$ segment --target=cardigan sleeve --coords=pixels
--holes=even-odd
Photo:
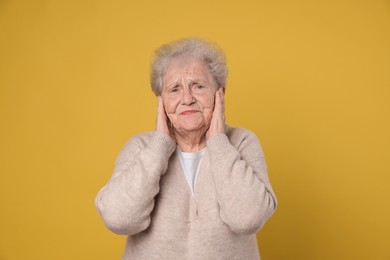
[[[100,190],[95,200],[95,205],[105,224],[109,229],[115,233],[125,235],[130,235],[138,233],[146,229],[149,225],[151,220],[150,215],[154,207],[154,198],[159,191],[159,181],[162,174],[164,174],[168,166],[168,161],[175,148],[175,144],[168,135],[155,131],[149,140],[145,141],[138,137],[131,138],[121,151],[117,159],[113,175],[106,185]]]
[[[239,136],[235,135],[230,137],[231,141],[226,134],[221,134],[209,139],[207,145],[210,155],[214,180],[217,193],[217,199],[220,209],[220,216],[223,222],[228,225],[233,232],[240,234],[252,234],[257,232],[276,209],[277,201],[269,180],[263,152],[256,136],[250,131],[244,130],[243,134]],[[236,145],[231,145],[232,140]]]

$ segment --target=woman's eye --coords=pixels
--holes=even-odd
[[[198,89],[202,89],[206,87],[202,85],[201,85],[196,85],[197,90]]]
[[[178,92],[178,88],[173,88],[169,91],[172,93]]]

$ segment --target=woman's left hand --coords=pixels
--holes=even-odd
[[[171,128],[169,126],[170,121],[169,120],[166,114],[163,101],[161,96],[158,96],[158,107],[156,123],[156,130],[160,132],[164,133],[171,137],[174,142],[176,142],[176,139]]]
[[[206,133],[206,136],[207,140],[211,137],[221,134],[225,132],[225,120],[224,93],[224,87],[221,87],[216,91],[215,96],[215,100],[214,109],[209,129]]]

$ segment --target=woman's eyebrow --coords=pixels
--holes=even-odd
[[[175,81],[171,82],[168,83],[167,86],[169,88],[177,87],[181,85],[180,79],[176,79]]]
[[[205,80],[197,80],[195,79],[191,81],[189,85],[190,86],[196,85],[199,84],[207,84]]]
[[[183,85],[181,79],[179,78],[174,81],[170,82],[168,82],[167,87],[170,88],[181,86]],[[206,82],[202,80],[196,79],[189,79],[189,84],[188,84],[191,88],[193,85],[200,84],[206,84]]]

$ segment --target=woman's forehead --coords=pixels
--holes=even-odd
[[[187,61],[180,60],[176,60],[171,62],[166,71],[164,78],[164,83],[170,84],[174,82],[180,82],[184,79],[187,81],[201,81],[210,80],[211,74],[208,69],[205,63],[201,61],[197,60],[185,60]]]
[[[207,67],[205,63],[201,60],[191,57],[183,56],[185,57],[178,57],[173,59],[168,63],[166,71],[168,71],[174,69],[198,69],[202,69],[207,70]]]

